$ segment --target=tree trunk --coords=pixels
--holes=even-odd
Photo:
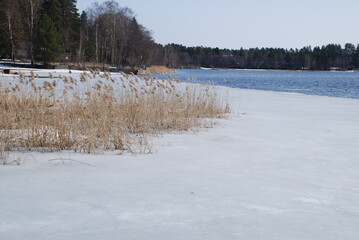
[[[96,62],[99,62],[98,53],[98,23],[96,23],[95,32],[95,41],[96,55]]]
[[[111,59],[111,63],[114,64],[115,62],[115,55],[116,39],[116,20],[114,16],[113,19],[114,17],[113,22],[113,29],[112,34],[113,32],[112,39],[112,44]]]
[[[34,17],[35,19],[34,12],[34,4],[33,0],[29,0],[30,13],[29,26],[30,44],[30,51],[31,65],[34,65],[34,61],[33,44],[33,39],[34,21]]]
[[[80,40],[79,46],[78,57],[78,61],[81,62],[82,60],[82,55],[83,41],[83,37],[82,28],[80,31],[80,38],[79,42]]]
[[[11,59],[14,63],[15,61],[15,51],[16,47],[15,46],[13,33],[12,18],[12,10],[10,9],[9,8],[6,14],[8,23],[9,38],[11,46]]]

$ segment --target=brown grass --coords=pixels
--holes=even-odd
[[[223,101],[215,92],[213,87],[205,85],[180,83],[177,79],[158,80],[154,77],[137,77],[125,74],[113,76],[109,73],[101,73],[96,71],[82,73],[79,77],[69,76],[55,76],[51,73],[46,81],[39,79],[32,73],[27,76],[20,74],[17,82],[11,86],[3,84],[0,88],[0,152],[15,150],[44,151],[73,150],[78,152],[97,153],[108,150],[117,150],[135,152],[151,152],[150,136],[167,132],[195,130],[204,127],[209,127],[213,125],[213,119],[221,117],[230,111]]]
[[[170,74],[175,72],[175,70],[174,69],[170,69],[165,66],[153,65],[154,66],[149,66],[145,69],[140,69],[138,72],[139,75],[159,74]]]

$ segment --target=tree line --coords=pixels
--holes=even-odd
[[[164,46],[155,42],[150,31],[138,22],[134,13],[130,8],[122,7],[115,1],[106,1],[101,4],[93,3],[87,10],[80,13],[76,6],[77,0],[0,0],[0,58],[27,60],[32,64],[39,62],[47,64],[57,62],[75,62],[79,63],[90,62],[102,63],[121,68],[125,66],[136,68],[151,65],[164,65],[174,68],[193,68],[202,67],[225,68],[272,69],[290,69],[323,70],[338,69],[342,70],[359,69],[359,46],[349,43],[342,47],[337,44],[330,44],[320,47],[304,47],[300,49],[264,48],[241,49],[237,50],[202,47],[187,47],[177,44],[169,44]]]
[[[0,0],[0,24],[1,29],[0,40],[0,58],[17,59],[30,59],[32,64],[36,62],[48,63],[65,61],[106,63],[115,66],[137,66],[156,63],[157,49],[161,47],[153,41],[151,32],[138,22],[133,11],[128,8],[120,7],[116,1],[107,1],[101,4],[95,3],[85,11],[80,14],[76,6],[77,0]]]
[[[329,44],[325,46],[313,48],[309,46],[298,49],[270,48],[256,48],[235,50],[203,47],[187,47],[176,44],[165,45],[165,49],[168,54],[166,60],[166,64],[173,67],[183,67],[188,68],[195,67],[226,68],[249,69],[273,69],[296,70],[348,70],[359,69],[359,45],[355,46],[354,44],[348,43],[343,47],[338,44]]]

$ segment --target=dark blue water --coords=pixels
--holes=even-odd
[[[283,92],[299,93],[324,96],[328,96],[350,98],[354,98],[359,99],[359,72],[317,72],[295,71],[267,71],[237,70],[178,70],[174,75],[182,81],[195,78],[197,82],[205,83],[212,82],[216,85],[221,85],[235,88],[252,89]]]

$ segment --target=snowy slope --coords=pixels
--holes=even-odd
[[[59,240],[68,239],[140,239],[156,240],[181,239],[192,240],[207,239],[274,239],[289,240],[300,239],[344,240],[359,239],[359,100],[323,97],[234,89],[230,89],[230,101],[234,109],[240,113],[228,120],[223,120],[218,127],[194,134],[167,135],[154,140],[155,154],[132,156],[128,154],[120,156],[109,153],[102,155],[87,155],[64,152],[47,154],[33,153],[24,155],[25,164],[21,166],[0,166],[0,239],[37,239]],[[95,167],[82,164],[69,159],[91,164]]]

